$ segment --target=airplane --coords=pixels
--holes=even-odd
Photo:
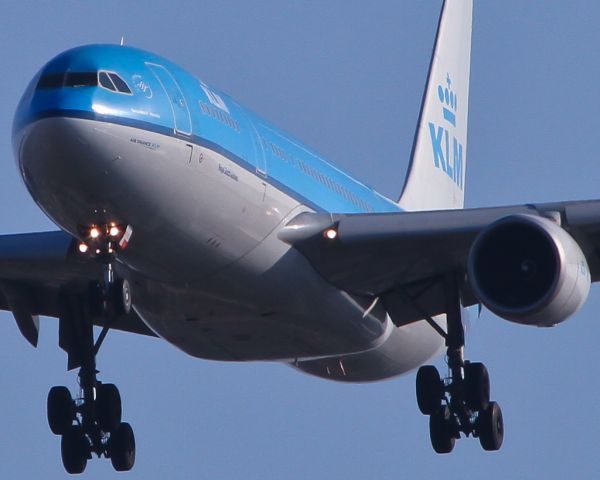
[[[233,99],[160,56],[123,45],[88,45],[63,52],[42,67],[28,86],[15,112],[12,140],[18,168],[31,197],[58,227],[58,231],[0,236],[0,309],[11,310],[21,334],[34,346],[38,342],[39,316],[58,317],[59,345],[67,354],[69,370],[78,369],[79,390],[74,397],[67,387],[54,386],[46,398],[50,430],[61,437],[61,457],[67,473],[82,473],[92,455],[109,458],[117,471],[129,471],[135,463],[135,438],[131,426],[123,421],[119,389],[98,379],[95,360],[110,329],[158,337],[193,357],[225,361],[276,360],[311,375],[342,382],[366,382],[387,379],[417,369],[416,393],[419,410],[429,417],[430,442],[437,453],[449,453],[461,436],[477,437],[485,450],[498,450],[503,443],[504,425],[500,406],[490,399],[490,379],[485,365],[465,359],[465,318],[483,306],[508,321],[547,328],[568,319],[587,300],[591,282],[599,279],[597,201],[464,209],[472,15],[472,0],[446,0],[443,4],[405,183],[398,200],[389,199],[339,170],[299,142],[236,103]],[[450,371],[444,376],[426,362],[445,353]]]

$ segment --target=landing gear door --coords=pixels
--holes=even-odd
[[[174,124],[174,132],[185,135],[191,135],[192,131],[191,118],[189,108],[184,95],[176,80],[173,76],[164,66],[152,63],[146,62],[146,64],[157,78],[169,100],[170,107],[172,111]]]

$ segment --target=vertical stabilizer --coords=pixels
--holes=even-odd
[[[402,208],[409,211],[422,210],[455,209],[463,208],[467,159],[467,131],[472,19],[472,0],[446,0],[443,5],[420,114],[412,150],[410,165],[399,203]]]

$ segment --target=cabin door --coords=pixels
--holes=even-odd
[[[147,62],[146,64],[150,69],[158,80],[168,98],[173,115],[175,133],[186,135],[191,135],[192,129],[190,113],[189,108],[184,95],[176,80],[173,76],[164,66]]]

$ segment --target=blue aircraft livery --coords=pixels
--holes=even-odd
[[[433,153],[434,164],[436,168],[441,168],[454,182],[462,191],[464,189],[463,180],[463,146],[459,139],[455,136],[454,132],[456,128],[456,114],[458,106],[458,97],[451,88],[452,82],[449,72],[446,77],[446,86],[439,85],[437,89],[439,99],[442,105],[443,113],[443,117],[446,123],[445,125],[436,125],[432,122],[428,123]]]
[[[214,149],[247,170],[267,179],[270,183],[318,211],[341,211],[350,213],[399,211],[398,205],[338,169],[297,141],[244,108],[230,98],[166,59],[135,48],[111,45],[90,45],[76,48],[62,53],[49,62],[31,84],[22,102],[31,102],[26,109],[22,103],[15,121],[16,130],[34,119],[61,115],[76,118],[85,118],[137,127],[178,138],[187,138],[190,143]],[[57,90],[57,86],[74,88]]]
[[[80,368],[77,396],[64,386],[51,387],[47,401],[48,425],[61,439],[61,454],[66,472],[82,473],[92,454],[109,459],[118,472],[132,469],[135,459],[135,439],[131,425],[122,421],[121,397],[115,385],[99,380],[96,357],[109,328],[158,337],[193,357],[224,361],[278,361],[323,379],[364,383],[392,377],[420,367],[416,379],[417,405],[429,419],[431,445],[437,453],[449,453],[460,437],[476,437],[486,451],[501,448],[504,432],[501,408],[490,397],[490,378],[484,364],[465,359],[465,327],[481,303],[501,318],[524,325],[551,327],[566,320],[586,302],[592,282],[600,280],[600,200],[464,209],[473,0],[444,0],[404,187],[397,204],[342,172],[297,141],[237,104],[234,100],[164,58],[126,46],[90,45],[63,52],[44,66],[28,86],[14,116],[13,147],[19,171],[32,197],[61,231],[0,236],[0,310],[12,310],[19,332],[34,346],[38,344],[40,315],[58,317],[59,346],[68,354],[68,369]],[[441,375],[435,366],[423,364],[445,351],[448,368]],[[93,325],[103,327],[96,340]],[[375,166],[380,159],[366,157]]]

